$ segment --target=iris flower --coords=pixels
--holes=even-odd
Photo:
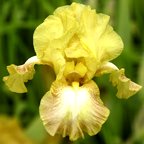
[[[50,89],[43,97],[40,104],[40,116],[48,133],[53,136],[57,133],[59,133],[64,137],[68,135],[71,140],[76,140],[80,137],[84,137],[85,132],[92,136],[98,133],[110,114],[109,109],[105,106],[100,98],[100,92],[98,86],[92,79],[94,77],[99,77],[105,74],[109,73],[112,84],[118,88],[117,97],[126,99],[133,95],[141,89],[141,86],[133,82],[125,76],[125,69],[118,69],[113,63],[109,62],[120,55],[123,49],[123,43],[121,38],[113,29],[109,24],[110,17],[104,14],[98,13],[89,6],[77,3],[72,3],[71,5],[63,6],[56,9],[53,14],[47,17],[42,24],[39,25],[36,29],[33,36],[34,44],[34,48],[36,55],[27,60],[23,65],[17,66],[13,64],[7,67],[9,74],[10,75],[3,78],[4,81],[11,91],[21,93],[27,92],[25,82],[32,79],[35,72],[34,65],[39,64],[51,66],[54,70],[56,77],[55,81],[52,84]]]

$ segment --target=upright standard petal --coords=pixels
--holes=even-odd
[[[104,62],[110,61],[118,56],[121,52],[123,48],[123,43],[121,39],[118,35],[109,24],[109,16],[107,15],[97,13],[88,6],[76,3],[72,3],[71,5],[63,6],[55,10],[53,15],[51,15],[40,25],[36,29],[34,33],[34,46],[37,56],[42,60],[51,64],[54,68],[56,74],[60,79],[62,74],[65,71],[60,69],[65,67],[67,60],[72,59],[82,59],[83,63],[88,69],[86,76],[88,81],[93,77],[98,67]]]
[[[123,49],[123,43],[120,37],[113,29],[108,23],[109,23],[109,16],[107,15],[102,14],[98,14],[93,10],[86,8],[88,9],[85,8],[81,15],[81,25],[83,25],[83,34],[80,35],[80,39],[84,46],[88,48],[89,50],[89,57],[87,58],[85,58],[86,64],[89,70],[88,73],[88,77],[90,77],[90,78],[94,76],[93,74],[96,72],[100,65],[113,59],[120,55]]]
[[[52,15],[51,15],[47,17],[42,24],[39,25],[36,29],[33,36],[34,48],[37,55],[39,59],[43,59],[44,55],[45,57],[45,52],[49,47],[51,40],[56,39],[62,36],[63,34],[63,28],[61,20],[59,18]],[[49,61],[51,57],[46,58],[49,59],[46,61]]]
[[[84,137],[84,132],[86,132],[90,135],[94,135],[100,131],[102,125],[106,120],[109,114],[109,110],[104,106],[99,96],[99,90],[96,84],[92,81],[90,81],[82,86],[81,85],[80,87],[78,82],[73,82],[71,86],[61,82],[55,81],[52,86],[49,92],[48,91],[42,99],[40,105],[40,115],[45,127],[49,134],[53,136],[57,133],[60,133],[64,137],[68,135],[70,139],[71,140],[75,140],[79,138],[80,137]]]
[[[113,29],[110,25],[107,25],[107,26],[103,32],[103,33],[99,39],[95,44],[96,44],[96,55],[98,56],[96,56],[100,62],[104,62],[109,61],[114,59],[120,55],[123,49],[123,43],[121,38]]]

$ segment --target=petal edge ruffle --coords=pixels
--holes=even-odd
[[[102,125],[106,120],[109,114],[109,110],[104,106],[99,96],[99,90],[96,84],[92,81],[89,82],[80,87],[75,88],[71,86],[67,86],[67,84],[55,81],[52,86],[51,90],[45,94],[45,95],[42,99],[40,105],[40,115],[45,127],[49,134],[53,136],[57,133],[60,133],[64,137],[68,135],[70,139],[71,140],[75,140],[79,138],[80,137],[84,137],[84,132],[86,132],[90,135],[94,135],[98,133],[100,130]]]

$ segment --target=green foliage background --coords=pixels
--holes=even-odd
[[[17,94],[9,91],[2,81],[3,76],[7,76],[6,66],[13,63],[19,65],[24,63],[27,59],[35,54],[33,47],[33,33],[36,27],[50,14],[58,7],[66,4],[70,4],[74,1],[72,0],[5,0],[0,0],[0,115],[6,115],[16,117],[20,122],[24,130],[28,137],[40,143],[44,143],[44,139],[47,139],[47,144],[69,144],[71,143],[68,138],[62,139],[55,143],[54,138],[50,143],[50,138],[45,131],[39,117],[39,106],[40,100],[48,88],[53,78],[49,72],[43,68],[36,67],[36,73],[34,79],[27,84],[28,89],[28,93],[24,94]],[[116,31],[117,31],[124,41],[125,48],[122,54],[117,59],[113,61],[119,68],[125,68],[127,77],[136,82],[144,86],[144,6],[144,0],[74,0],[77,2],[91,5],[92,8],[96,8],[97,12],[107,14],[111,16],[111,23]],[[107,121],[104,125],[100,133],[91,137],[86,135],[85,139],[81,139],[72,143],[77,144],[144,144],[144,88],[139,93],[127,100],[119,100],[116,96],[116,89],[112,87],[111,83],[109,83],[108,77],[104,76],[96,81],[100,87],[101,92],[101,96],[105,104],[110,109],[111,113]],[[46,75],[47,82],[42,78]]]

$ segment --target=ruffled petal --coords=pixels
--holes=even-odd
[[[42,59],[45,54],[45,50],[48,49],[50,44],[51,40],[56,39],[62,36],[63,34],[63,28],[62,23],[60,19],[61,18],[59,18],[51,15],[47,17],[44,22],[37,27],[35,31],[33,36],[34,46],[35,51],[39,59]],[[50,57],[49,59],[49,56],[47,61],[49,61]]]
[[[117,95],[118,98],[122,98],[126,99],[138,92],[138,91],[143,87],[133,82],[128,78],[125,76],[125,72],[124,69],[120,69],[120,70],[113,71],[110,76],[110,80],[114,86],[116,86],[118,90]]]
[[[81,25],[83,29],[81,35],[80,33],[80,38],[83,43],[92,53],[95,58],[96,58],[97,51],[98,49],[98,41],[103,33],[104,33],[109,21],[109,16],[107,15],[101,14],[97,14],[95,10],[91,10],[89,7],[85,7],[82,12],[80,20],[80,25]]]
[[[78,37],[77,39],[75,35],[72,40],[70,40],[74,42],[70,42],[69,48],[68,46],[65,50],[65,53],[68,58],[75,58],[88,57],[89,55],[89,51],[83,47]]]
[[[102,125],[106,120],[109,114],[109,110],[104,106],[99,96],[99,90],[96,84],[92,81],[90,81],[82,86],[78,86],[78,82],[73,82],[72,86],[68,86],[65,82],[60,81],[62,82],[55,81],[52,86],[49,92],[48,91],[42,99],[40,105],[40,115],[45,127],[49,134],[53,136],[57,133],[60,133],[64,137],[68,135],[70,139],[71,140],[75,140],[79,138],[80,137],[84,137],[84,132],[86,132],[90,135],[94,135],[98,133],[100,130]]]
[[[35,64],[40,64],[40,61],[36,58],[38,57],[34,56],[27,60],[25,64],[18,66],[14,65],[14,64],[7,66],[7,69],[9,73],[9,76],[5,76],[3,79],[3,80],[8,87],[12,92],[23,93],[27,92],[27,89],[24,83],[27,82],[27,81],[32,79],[35,72],[34,67]]]
[[[59,80],[62,77],[64,70],[65,65],[67,60],[72,59],[83,59],[83,63],[88,69],[86,76],[87,81],[91,79],[94,75],[98,67],[103,63],[111,60],[117,57],[121,52],[123,48],[123,43],[121,39],[118,35],[109,24],[108,25],[110,16],[102,14],[97,14],[95,10],[93,10],[88,6],[81,4],[75,3],[70,4],[72,5],[63,6],[55,10],[54,14],[47,17],[45,21],[40,25],[36,29],[34,33],[34,47],[37,55],[40,60],[50,63],[53,67],[55,72]]]
[[[37,55],[39,59],[43,60],[42,61],[50,63],[53,67],[55,71],[56,74],[60,74],[58,73],[61,72],[61,66],[62,68],[65,64],[66,58],[65,60],[65,55],[64,50],[67,46],[69,42],[72,38],[76,32],[78,28],[78,24],[77,23],[72,17],[68,17],[65,15],[62,16],[66,22],[71,22],[67,25],[69,29],[67,31],[65,27],[64,28],[61,19],[55,16],[51,16],[46,19],[42,24],[38,26],[34,33],[34,47]],[[54,35],[52,34],[55,33]]]
[[[99,39],[96,45],[96,53],[97,57],[101,63],[102,62],[109,61],[114,59],[120,55],[123,49],[123,43],[121,37],[114,31],[112,27],[108,25],[103,33]]]
[[[69,21],[65,21],[64,17],[63,16],[65,15],[70,17],[74,17],[76,19],[80,21],[81,14],[85,7],[88,7],[90,10],[90,7],[89,6],[85,6],[85,5],[73,2],[71,5],[68,5],[57,8],[54,12],[54,16],[55,15],[62,18],[62,20],[65,28],[66,26],[66,29],[70,29],[68,27],[70,26],[67,24],[71,22]]]

